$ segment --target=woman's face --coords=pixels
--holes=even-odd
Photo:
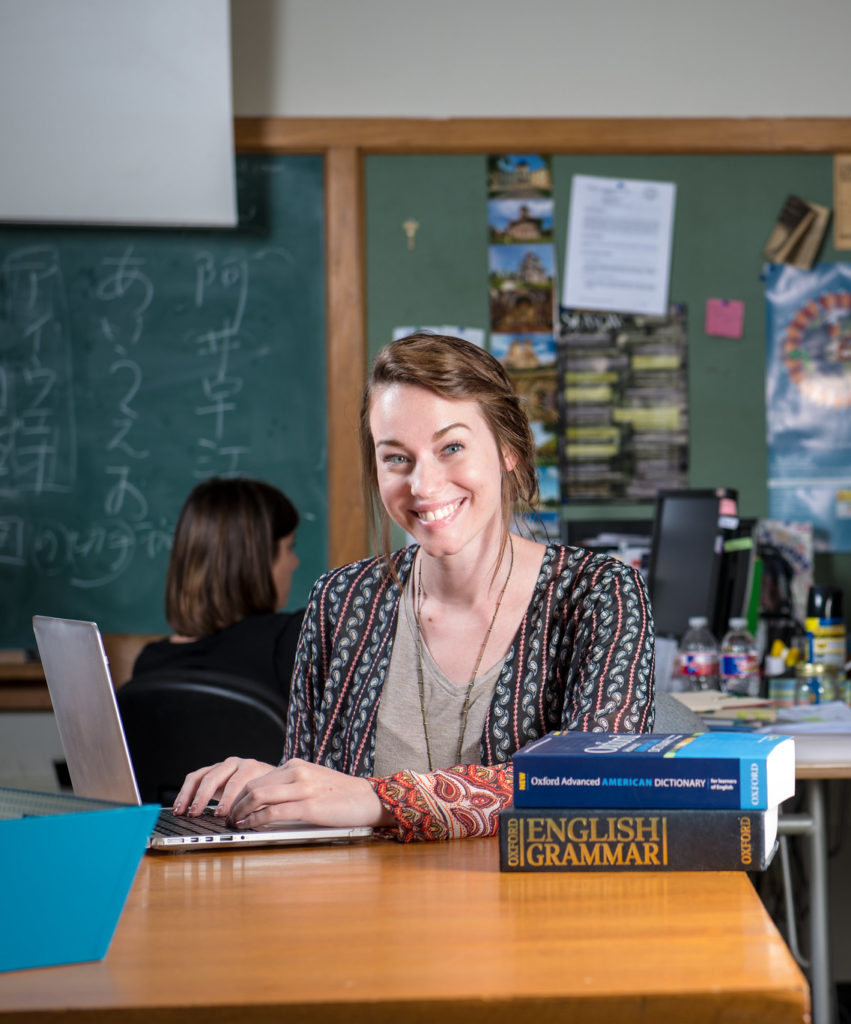
[[[477,540],[485,540],[502,534],[501,483],[502,470],[497,444],[476,400],[448,400],[423,387],[393,384],[376,390],[370,411],[370,426],[375,450],[379,493],[390,517],[435,557],[458,553]],[[513,459],[505,458],[507,469],[513,468]]]
[[[295,549],[295,531],[278,540],[277,545],[277,553],[272,566],[272,574],[277,596],[276,601],[276,607],[280,609],[285,607],[289,598],[293,574],[300,564]]]

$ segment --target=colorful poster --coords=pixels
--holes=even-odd
[[[488,158],[488,250],[490,325],[490,351],[502,362],[525,405],[536,443],[540,501],[533,532],[542,530],[553,539],[559,538],[558,519],[561,502],[559,481],[557,439],[558,412],[555,344],[554,335],[556,267],[553,239],[554,207],[550,157],[536,154],[495,155]]]
[[[814,523],[814,546],[817,551],[851,551],[851,264],[821,264],[806,272],[787,265],[770,264],[765,272],[767,356],[766,391],[769,505],[770,518]]]
[[[666,318],[609,312],[561,309],[558,339],[559,450],[563,501],[567,502],[654,501],[658,490],[688,487],[688,399],[686,307],[682,304],[672,305]]]

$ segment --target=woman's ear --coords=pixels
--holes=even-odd
[[[511,450],[503,450],[502,455],[504,468],[506,472],[511,472],[516,466],[519,460],[515,452]]]

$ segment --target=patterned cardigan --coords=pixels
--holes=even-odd
[[[304,619],[291,690],[285,757],[297,757],[369,779],[381,801],[394,815],[398,826],[384,833],[405,841],[496,834],[498,810],[512,800],[512,754],[529,741],[555,729],[637,732],[649,731],[653,722],[654,631],[647,593],[640,574],[620,561],[579,548],[548,545],[532,598],[506,658],[486,718],[481,741],[481,763],[426,773],[402,771],[388,778],[372,778],[378,707],[392,649],[401,591],[379,558],[366,559],[326,573],[315,583]],[[393,561],[402,586],[409,577],[417,545],[394,552]]]

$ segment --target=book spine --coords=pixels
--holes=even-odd
[[[684,810],[623,812],[606,809],[534,809],[506,808],[499,813],[499,846],[500,870],[505,872],[556,871],[764,870],[770,862],[774,847],[774,835],[766,837],[766,811],[704,811]]]
[[[684,758],[665,757],[651,758],[618,754],[541,756],[531,753],[514,755],[514,804],[518,807],[589,807],[670,809],[677,808],[706,809],[758,810],[767,808],[766,764],[764,760],[729,758],[694,757]]]

